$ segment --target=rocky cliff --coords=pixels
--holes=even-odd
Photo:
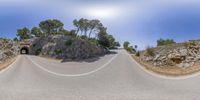
[[[148,62],[154,65],[155,66],[161,67],[164,66],[176,66],[181,68],[185,68],[200,64],[200,40],[192,40],[187,42],[175,44],[163,46],[158,47],[154,48],[150,48],[153,49],[150,51],[154,54],[152,55],[147,55],[148,51],[144,51],[141,56],[141,60],[147,62]]]
[[[92,43],[87,40],[77,38],[69,37],[71,36],[58,35],[54,35],[52,36],[43,37],[37,38],[32,40],[30,50],[31,48],[31,54],[36,55],[40,55],[49,57],[53,58],[66,59],[78,59],[76,60],[82,59],[86,59],[92,57],[103,55],[106,53],[106,50],[101,47],[97,46],[96,44]]]
[[[2,63],[9,59],[14,57],[18,55],[19,53],[19,44],[16,42],[12,40],[8,39],[0,39],[0,63]]]

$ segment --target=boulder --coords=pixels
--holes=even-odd
[[[186,49],[180,49],[179,52],[180,52],[180,56],[187,56],[188,50]]]

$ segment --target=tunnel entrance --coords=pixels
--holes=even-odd
[[[26,47],[22,47],[20,50],[20,54],[29,54],[29,49]]]

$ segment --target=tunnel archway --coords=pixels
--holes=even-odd
[[[29,54],[29,50],[28,47],[22,47],[20,50],[20,54]]]

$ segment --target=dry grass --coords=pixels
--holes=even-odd
[[[149,62],[145,62],[140,60],[139,57],[133,56],[131,57],[134,59],[140,64],[148,70],[156,73],[159,74],[167,76],[175,76],[173,77],[178,76],[180,76],[189,75],[200,71],[200,65],[195,65],[191,67],[187,68],[180,68],[176,66],[165,66],[157,67],[152,64]]]
[[[0,70],[2,70],[9,66],[11,64],[15,61],[17,57],[14,57],[14,58],[6,60],[4,63],[0,64]]]

